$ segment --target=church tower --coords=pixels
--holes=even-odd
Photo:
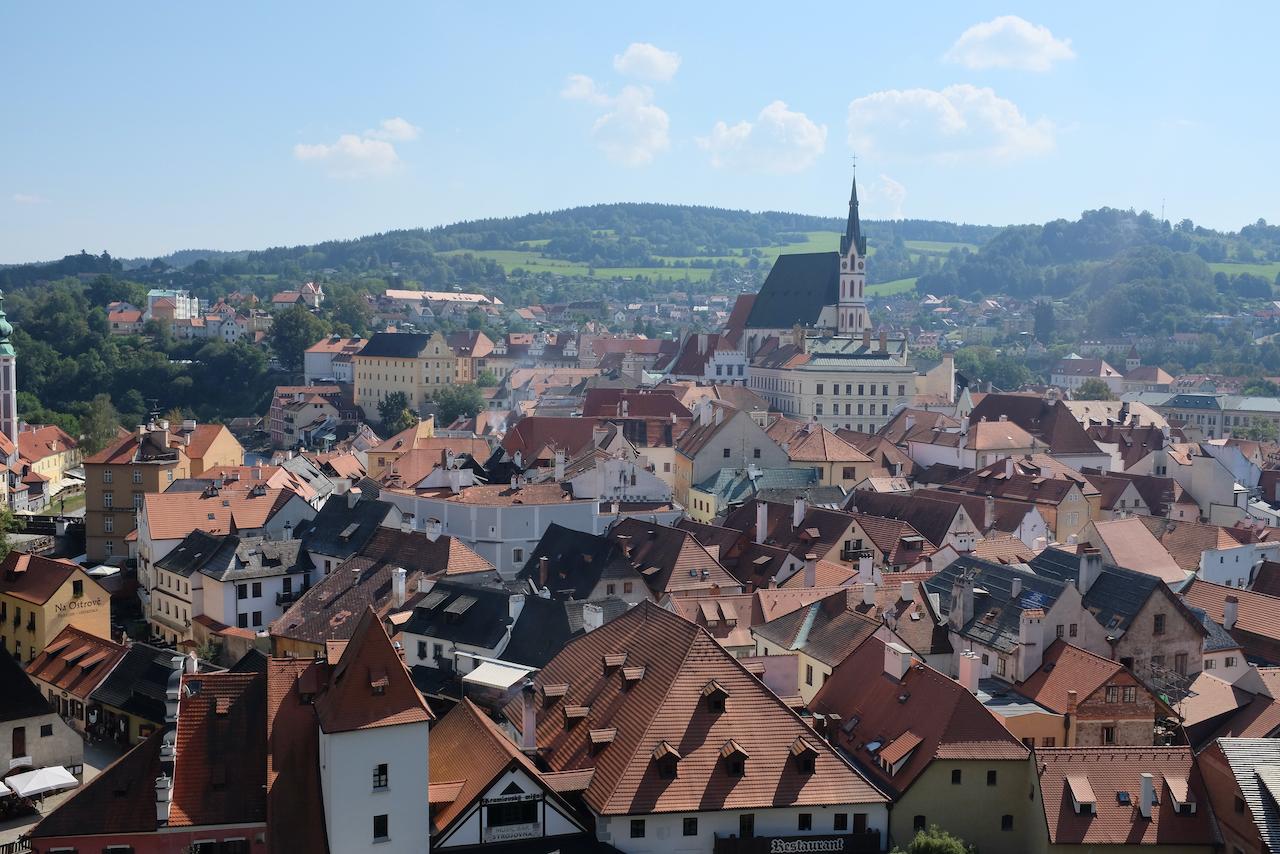
[[[0,431],[12,442],[15,450],[18,444],[19,420],[17,411],[16,362],[16,355],[10,339],[13,329],[12,325],[7,321],[3,308],[3,295],[0,291]]]
[[[852,186],[846,232],[841,238],[838,316],[838,332],[843,335],[855,335],[870,327],[870,319],[865,300],[865,278],[866,240],[861,233],[855,175]]]

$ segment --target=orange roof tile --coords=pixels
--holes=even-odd
[[[296,495],[289,489],[267,489],[245,492],[230,490],[195,492],[180,492],[146,493],[143,499],[143,516],[151,540],[181,539],[197,529],[212,533],[230,533],[261,528]]]
[[[332,671],[327,689],[316,699],[316,713],[322,729],[327,733],[334,733],[404,724],[429,722],[433,717],[422,696],[415,687],[403,662],[373,609],[366,606],[345,649]]]

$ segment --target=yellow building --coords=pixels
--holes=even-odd
[[[70,625],[101,638],[110,638],[110,595],[80,567],[72,563],[19,552],[10,552],[0,564],[0,646],[23,663],[33,660],[62,629]]]
[[[136,432],[122,435],[104,449],[84,460],[86,500],[86,553],[91,561],[119,560],[128,556],[127,538],[136,528],[136,514],[145,493],[164,492],[174,480],[198,476],[212,468],[243,465],[244,449],[226,427],[186,421],[176,430],[170,430],[170,422],[163,421],[147,426],[139,426]]]
[[[55,425],[34,425],[22,424],[19,429],[18,448],[20,458],[29,465],[31,470],[46,479],[48,483],[47,493],[51,495],[63,490],[65,473],[82,462],[82,455],[75,440],[63,430]]]
[[[365,411],[367,417],[376,418],[379,403],[390,395],[399,392],[404,394],[411,409],[420,413],[438,389],[455,383],[457,373],[456,356],[443,335],[435,331],[429,334],[403,333],[375,333],[361,351],[352,357],[355,404]]]

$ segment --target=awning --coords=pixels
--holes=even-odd
[[[5,782],[13,792],[23,797],[29,797],[79,786],[79,781],[62,766],[52,766],[31,771],[9,777]]]
[[[505,665],[487,661],[481,663],[463,677],[463,683],[483,686],[506,691],[536,671],[530,668],[514,665]]]

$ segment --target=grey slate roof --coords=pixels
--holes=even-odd
[[[352,508],[346,495],[336,495],[330,497],[300,535],[304,547],[309,551],[344,560],[358,553],[375,533],[392,508],[391,504],[366,497],[360,498]]]
[[[198,530],[192,532],[168,554],[156,562],[156,568],[190,578],[196,572],[222,582],[261,578],[308,571],[315,569],[311,559],[301,548],[300,540],[270,540],[260,537],[240,537],[233,534],[213,535]]]
[[[1271,852],[1280,850],[1280,809],[1275,798],[1280,792],[1280,740],[1267,738],[1221,738],[1218,742],[1238,785],[1263,842]]]
[[[504,591],[447,581],[437,581],[426,595],[414,606],[412,614],[402,627],[404,633],[435,638],[487,649],[494,649],[502,640],[511,622],[509,614],[509,597]]]
[[[0,722],[14,721],[49,714],[53,711],[37,686],[27,675],[21,664],[6,651],[0,651]]]
[[[173,659],[181,653],[136,642],[131,645],[117,665],[90,696],[90,700],[108,705],[157,724],[164,723],[166,715],[166,693],[169,679],[174,670]],[[200,672],[213,672],[221,669],[202,661],[198,663]]]
[[[191,532],[167,554],[156,562],[155,568],[188,578],[206,566],[226,567],[231,564],[240,541],[237,535],[215,535],[198,529]]]
[[[1104,563],[1101,572],[1082,599],[1084,605],[1104,629],[1117,636],[1128,630],[1131,622],[1144,605],[1163,583],[1158,577],[1125,569]],[[1054,548],[1048,548],[1028,562],[1035,574],[1067,584],[1075,584],[1079,576],[1080,556]]]
[[[554,598],[584,599],[589,596],[607,568],[621,555],[621,549],[609,538],[567,528],[556,523],[551,523],[518,576],[520,580],[539,585],[540,559],[546,556],[548,563],[547,586]]]
[[[416,358],[431,338],[431,334],[415,333],[396,333],[378,332],[373,335],[358,355],[365,357],[372,357],[410,359]]]
[[[926,591],[939,596],[939,613],[943,616],[950,615],[953,584],[963,572],[974,572],[974,615],[959,633],[987,647],[1012,653],[1018,646],[1020,617],[1023,610],[1038,608],[1048,612],[1065,589],[1064,583],[1016,567],[992,563],[968,556],[962,556],[925,582]],[[1011,593],[1014,579],[1021,579],[1021,591],[1016,600]],[[985,595],[976,593],[978,589],[987,591]]]
[[[737,468],[721,468],[714,474],[694,486],[697,490],[718,496],[726,504],[739,504],[755,495],[758,491],[767,489],[798,490],[805,491],[818,482],[818,471],[811,468],[772,468],[755,470],[756,477],[750,477],[747,469]]]
[[[1191,612],[1197,616],[1208,634],[1204,641],[1204,652],[1208,653],[1241,648],[1240,643],[1234,639],[1226,629],[1210,617],[1203,609],[1191,607]]]
[[[779,255],[758,294],[746,323],[746,328],[765,329],[784,329],[797,325],[810,326],[816,323],[823,307],[839,303],[839,254],[830,252],[785,254]]]

